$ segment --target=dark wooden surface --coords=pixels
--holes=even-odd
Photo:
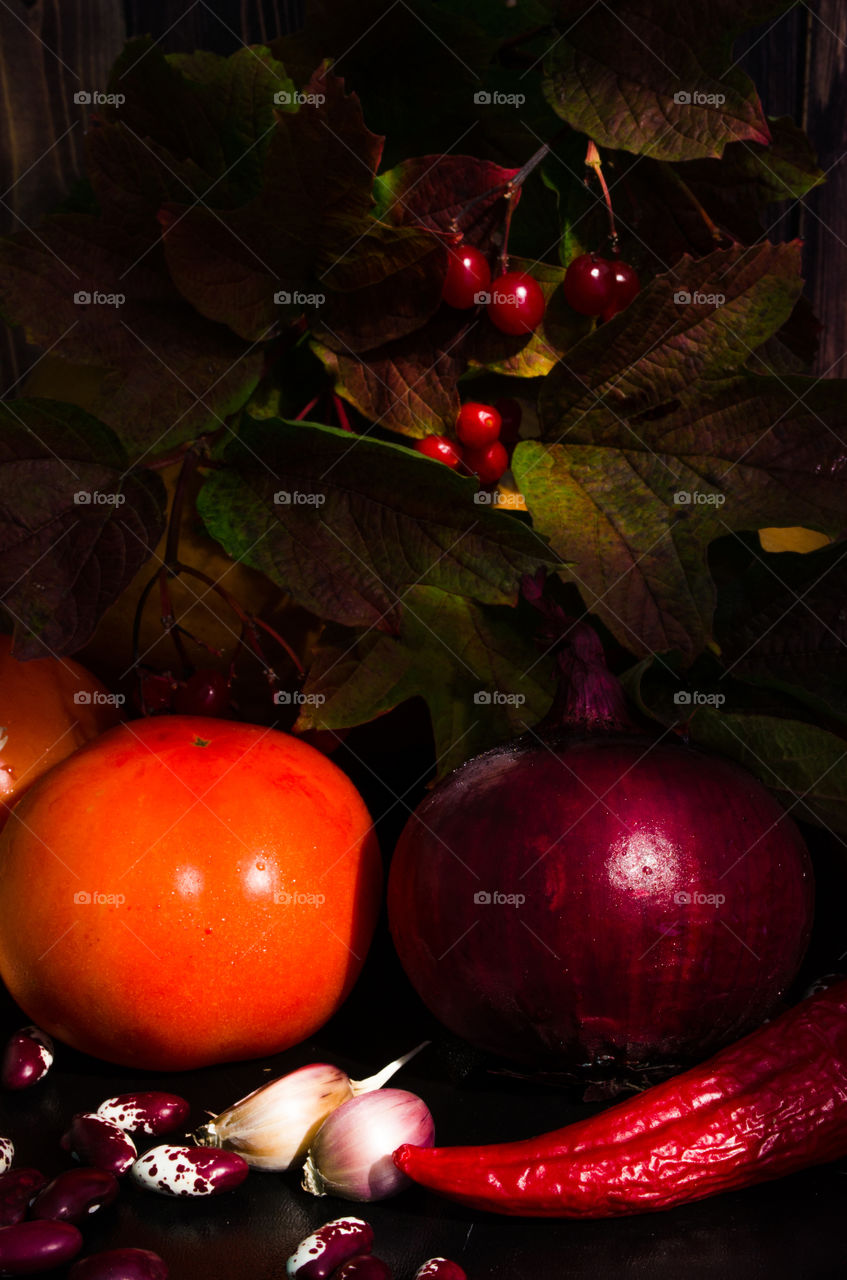
[[[815,372],[824,376],[847,377],[847,310],[844,297],[847,272],[847,114],[847,5],[843,0],[814,0],[797,4],[781,18],[745,35],[735,50],[741,64],[755,82],[768,115],[790,115],[811,137],[827,180],[800,202],[790,201],[781,211],[774,209],[774,222],[768,234],[777,239],[798,236],[805,241],[804,262],[807,294],[823,327]]]

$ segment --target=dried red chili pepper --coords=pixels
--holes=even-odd
[[[489,1146],[423,1149],[406,1145],[394,1152],[395,1164],[415,1181],[472,1207],[513,1215],[594,1218],[661,1210],[721,1192],[741,1188],[847,1155],[847,980],[816,994],[702,1064],[586,1120],[530,1140]]]

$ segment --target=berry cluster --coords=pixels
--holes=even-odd
[[[456,434],[458,443],[443,435],[430,435],[417,440],[414,447],[421,453],[454,469],[462,468],[475,475],[484,486],[498,482],[509,465],[509,447],[517,442],[521,418],[521,406],[515,399],[507,398],[490,405],[477,402],[468,402],[461,407],[456,424]]]
[[[492,281],[489,265],[481,251],[469,245],[460,244],[450,248],[448,254],[448,267],[442,294],[443,301],[455,309],[466,310],[476,305],[480,293],[488,295],[486,307],[491,322],[502,332],[512,335],[522,335],[535,329],[543,317],[545,309],[544,295],[536,280],[526,272],[506,272]]]
[[[588,316],[599,316],[606,322],[627,306],[638,294],[640,287],[639,279],[633,268],[626,263],[618,260],[611,261],[593,253],[585,253],[576,258],[568,265],[563,284],[564,296],[569,305],[580,314]]]

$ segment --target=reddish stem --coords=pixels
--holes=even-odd
[[[593,169],[601,186],[608,213],[610,228],[610,237],[612,252],[617,255],[619,251],[619,239],[616,227],[610,193],[602,169],[602,163],[599,152],[593,140],[589,140],[585,161],[587,168]]]
[[[333,392],[333,403],[338,420],[341,427],[345,432],[353,433],[353,429],[350,423],[349,418],[342,400],[337,394]]]
[[[207,574],[191,566],[177,562],[172,566],[176,573],[185,573],[202,581],[222,598],[239,618],[245,630],[250,646],[274,681],[277,675],[269,668],[259,643],[256,627],[259,627],[275,640],[286,653],[296,668],[301,678],[305,675],[305,671],[297,655],[284,638],[271,626],[260,618],[245,611],[235,597]]]

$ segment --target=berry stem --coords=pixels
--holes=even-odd
[[[544,143],[529,159],[510,180],[498,184],[472,198],[461,207],[451,224],[451,229],[460,235],[462,222],[466,216],[476,205],[496,195],[500,195],[508,201],[509,219],[511,215],[511,201],[526,179],[551,151],[552,144]]]
[[[303,666],[293,649],[277,631],[262,619],[247,612],[233,595],[208,575],[196,568],[178,562],[171,567],[177,573],[185,573],[203,582],[226,602],[240,620],[250,647],[263,666],[272,682],[277,682],[276,674],[268,664],[262,651],[256,628],[261,628],[285,651],[297,670],[301,678],[306,674]]]
[[[689,186],[676,171],[674,167],[665,161],[660,161],[660,166],[664,175],[673,182],[695,209],[707,228],[714,242],[718,245],[725,244],[731,239],[716,225]]]
[[[161,621],[165,633],[170,636],[177,654],[177,658],[181,665],[183,678],[186,677],[191,668],[179,628],[176,623],[170,592],[169,578],[173,575],[165,563],[158,572],[160,595]]]
[[[353,429],[350,423],[348,414],[341,398],[338,394],[333,392],[332,398],[335,411],[337,418],[342,429],[347,432],[352,433]]]
[[[610,193],[602,169],[602,161],[598,150],[593,140],[589,140],[585,163],[588,170],[593,169],[602,189],[604,198],[608,213],[610,229],[610,239],[612,252],[617,255],[619,251],[619,237],[617,232]]]
[[[303,420],[306,416],[315,406],[320,398],[320,392],[302,408],[297,414],[293,420],[298,421]]]

